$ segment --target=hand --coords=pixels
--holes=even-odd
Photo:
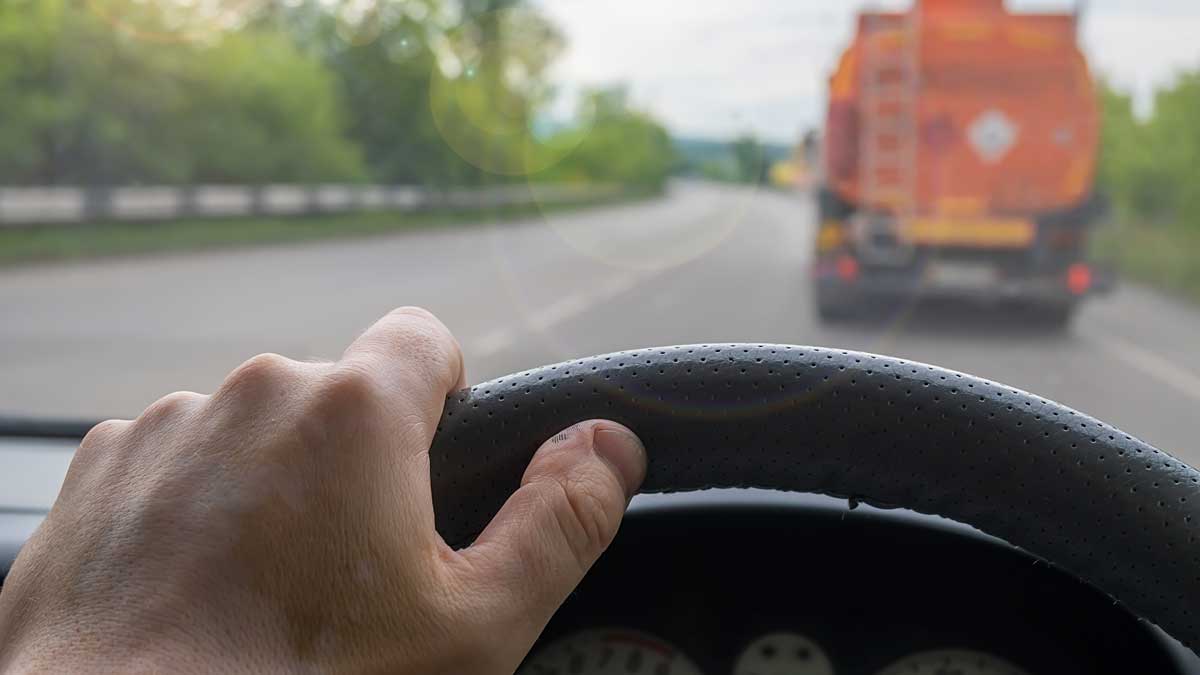
[[[461,352],[446,328],[426,311],[407,308],[393,311],[354,342],[337,363],[301,363],[267,353],[236,368],[212,396],[176,392],[151,405],[136,421],[109,421],[95,427],[80,444],[54,508],[19,556],[0,594],[0,672],[269,672],[512,673],[561,602],[613,539],[627,503],[645,476],[645,452],[632,432],[610,421],[583,422],[554,437],[537,452],[517,490],[473,547],[451,550],[435,532],[427,455],[446,395],[464,384]]]

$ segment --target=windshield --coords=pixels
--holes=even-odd
[[[1200,7],[1193,2],[934,0],[877,3],[833,1],[490,0],[7,0],[0,9],[0,414],[10,418],[128,419],[171,390],[212,391],[237,364],[263,351],[301,359],[332,359],[378,316],[398,305],[424,305],[449,325],[463,346],[471,383],[553,361],[642,346],[742,341],[822,345],[903,356],[995,379],[1081,409],[1197,465],[1195,412],[1200,405],[1200,64]]]

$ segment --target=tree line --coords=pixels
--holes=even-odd
[[[366,182],[469,186],[517,180],[592,181],[660,188],[674,160],[670,138],[657,120],[634,108],[620,88],[583,92],[571,114],[552,114],[556,93],[546,74],[566,43],[557,28],[532,5],[516,0],[97,0],[7,0],[0,9],[0,185],[88,185],[309,182]]]
[[[1097,180],[1098,189],[1111,201],[1115,214],[1121,221],[1160,227],[1178,227],[1200,235],[1200,148],[1200,70],[1179,74],[1172,84],[1161,89],[1156,93],[1151,114],[1143,118],[1136,116],[1131,96],[1108,85],[1101,85],[1102,119],[1101,155]]]

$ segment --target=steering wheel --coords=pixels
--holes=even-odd
[[[430,455],[437,527],[451,546],[468,545],[516,488],[532,455],[546,438],[571,424],[591,418],[608,418],[633,428],[648,448],[649,464],[643,491],[664,492],[720,487],[755,487],[826,494],[948,517],[1005,540],[1093,585],[1194,650],[1200,645],[1200,473],[1183,462],[1089,416],[1011,387],[925,364],[871,354],[814,347],[762,344],[722,344],[653,348],[585,358],[503,377],[450,396]]]

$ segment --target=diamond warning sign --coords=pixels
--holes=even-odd
[[[1016,142],[1019,132],[1017,125],[1003,112],[995,109],[989,109],[978,116],[970,125],[968,129],[968,138],[972,147],[985,163],[995,163],[1001,160],[1011,149]]]

